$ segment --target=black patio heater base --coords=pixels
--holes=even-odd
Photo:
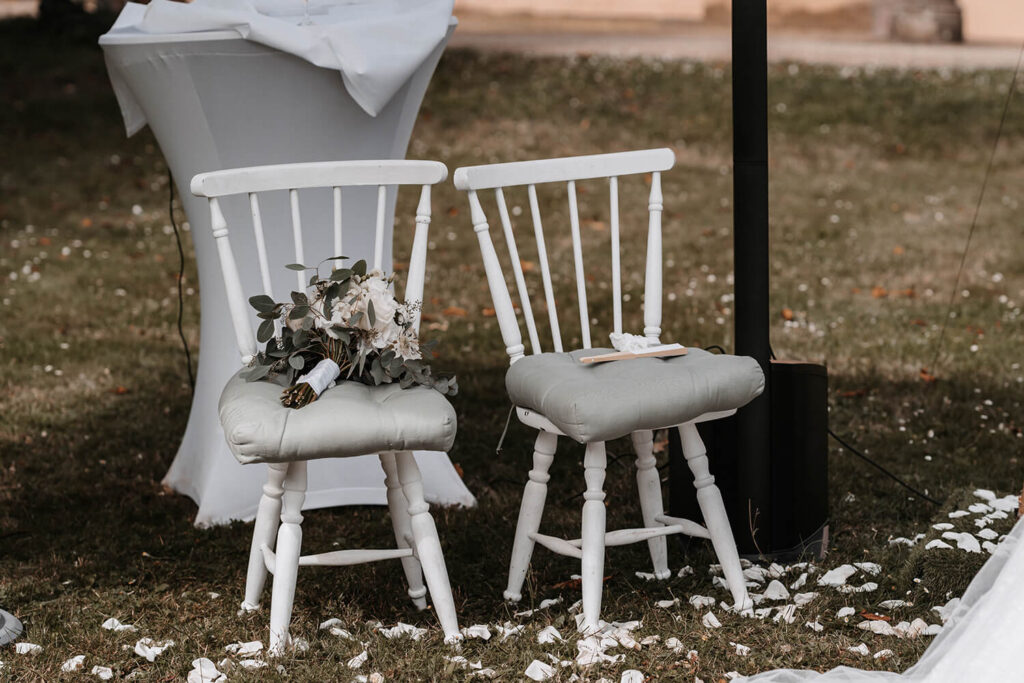
[[[746,454],[741,451],[735,417],[701,424],[699,430],[707,448],[712,473],[722,493],[740,555],[750,560],[791,561],[800,557],[822,557],[828,548],[827,373],[825,366],[799,362],[771,361],[768,402],[771,415],[768,479],[763,481],[745,476]],[[670,430],[670,515],[696,520],[701,519],[691,475],[683,458],[677,430]]]

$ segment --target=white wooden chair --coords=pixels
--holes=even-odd
[[[412,450],[448,451],[453,442],[457,425],[454,410],[441,393],[419,385],[402,390],[395,383],[374,387],[343,380],[313,403],[297,410],[280,405],[281,385],[267,381],[247,382],[236,375],[226,384],[218,410],[230,449],[242,463],[268,463],[268,476],[256,517],[250,553],[243,610],[257,610],[268,571],[274,575],[270,621],[269,651],[279,654],[289,643],[289,629],[298,567],[313,565],[341,566],[390,559],[401,559],[409,587],[408,594],[418,609],[425,609],[427,586],[447,641],[460,639],[453,598],[436,529],[423,494],[421,478]],[[419,185],[421,189],[405,294],[406,301],[422,301],[431,205],[430,186],[446,179],[448,170],[440,162],[391,160],[291,164],[234,169],[196,175],[190,185],[194,195],[207,197],[234,329],[244,365],[257,353],[253,312],[246,302],[219,199],[228,195],[247,195],[257,247],[262,293],[271,296],[270,256],[281,260],[273,266],[281,268],[290,261],[304,263],[299,191],[311,188],[333,188],[333,208],[334,256],[342,254],[342,186],[376,186],[378,195],[373,268],[380,268],[384,246],[386,196],[388,186]],[[307,482],[307,459],[342,457],[378,453],[385,474],[388,504],[397,545],[394,549],[354,549],[300,556],[302,510]],[[266,254],[259,194],[277,190],[288,190],[295,255]],[[305,291],[309,274],[298,272],[298,291]],[[349,230],[367,230],[371,226],[350,226]]]
[[[750,609],[751,603],[721,496],[708,469],[708,458],[694,423],[731,414],[762,392],[765,380],[757,363],[750,358],[712,354],[696,349],[671,359],[646,358],[584,365],[577,359],[600,351],[592,349],[576,181],[607,177],[610,209],[609,216],[614,332],[622,333],[622,279],[620,273],[619,176],[651,173],[644,307],[644,336],[657,341],[661,333],[662,266],[661,233],[662,196],[660,173],[672,167],[675,157],[670,149],[650,150],[458,168],[453,176],[456,187],[467,192],[500,331],[511,363],[505,383],[521,423],[538,429],[531,472],[523,494],[504,598],[518,602],[535,542],[555,552],[582,560],[583,631],[594,629],[599,623],[605,546],[647,541],[657,579],[669,578],[665,535],[680,533],[711,539],[738,610]],[[566,183],[582,349],[564,352],[536,187],[546,183]],[[586,444],[584,464],[585,487],[581,538],[566,540],[539,533],[550,467],[559,435]],[[652,429],[678,426],[706,525],[664,515],[659,475],[653,455]],[[644,527],[606,532],[603,484],[606,465],[605,441],[630,435],[636,452],[638,490]],[[503,187],[526,186],[553,351],[543,352]],[[478,192],[492,189],[532,353],[526,357],[518,320]]]

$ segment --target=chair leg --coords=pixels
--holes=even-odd
[[[408,505],[408,511],[416,552],[422,567],[433,604],[444,633],[446,642],[453,642],[461,639],[452,592],[436,528],[424,498],[421,476],[412,452],[400,451],[395,454],[398,474]]]
[[[546,499],[547,483],[550,478],[548,471],[553,459],[557,444],[557,435],[548,432],[540,431],[536,439],[533,460],[533,467],[529,473],[529,479],[524,489],[511,556],[507,587],[503,594],[504,599],[515,603],[521,600],[521,591],[528,569],[535,543],[530,536],[538,532]]]
[[[399,478],[395,455],[393,452],[381,452],[379,456],[385,475],[385,483],[387,490],[387,498],[391,521],[398,548],[410,548],[408,539],[412,538],[412,529],[408,509],[408,503],[403,492]],[[418,559],[411,556],[401,560],[409,587],[407,592],[417,609],[422,610],[427,607],[426,596],[427,590],[424,584],[422,568]]]
[[[664,526],[655,519],[664,512],[660,477],[656,465],[656,461],[653,454],[653,431],[645,430],[631,433],[632,440],[636,454],[636,477],[644,527],[653,527]],[[660,580],[668,579],[671,575],[668,565],[667,552],[667,544],[665,536],[660,536],[648,540],[649,549],[656,578]]]
[[[603,490],[606,466],[606,455],[604,442],[587,443],[584,461],[586,488],[582,516],[581,548],[582,552],[581,573],[583,612],[584,619],[579,630],[589,632],[598,627],[602,599],[606,525],[605,494]]]
[[[277,536],[276,553],[276,566],[274,575],[270,618],[269,653],[275,656],[281,654],[290,642],[289,631],[301,548],[302,532],[301,525],[303,518],[301,514],[307,486],[307,469],[305,461],[289,463],[283,486],[281,521]]]
[[[268,475],[259,504],[252,537],[246,583],[244,600],[241,605],[242,611],[256,611],[259,607],[260,598],[268,574],[262,550],[263,545],[274,550],[281,511],[282,486],[287,470],[287,464],[275,464],[268,464]]]
[[[720,491],[714,482],[714,477],[710,474],[705,446],[698,433],[696,426],[692,422],[679,426],[683,453],[689,467],[693,473],[697,499],[716,554],[720,563],[734,601],[734,610],[742,611],[752,608],[752,603],[746,588],[746,580],[743,574],[737,549]]]

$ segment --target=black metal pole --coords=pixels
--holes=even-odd
[[[771,548],[771,430],[769,323],[769,260],[767,94],[767,0],[732,0],[732,70],[734,193],[735,353],[755,358],[765,372],[766,388],[762,395],[739,411],[736,417],[737,443],[737,482],[739,490],[746,492],[748,524],[756,530],[755,543],[765,549]]]

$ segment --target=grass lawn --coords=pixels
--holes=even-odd
[[[987,555],[889,544],[890,537],[939,536],[939,520],[974,532],[973,516],[948,520],[948,513],[978,501],[973,490],[1018,493],[1022,481],[1021,350],[1024,285],[1019,204],[1024,183],[1024,103],[1014,98],[959,286],[954,281],[1011,73],[868,70],[780,65],[771,70],[772,344],[779,357],[826,363],[830,374],[831,427],[943,505],[924,502],[830,444],[831,549],[807,584],[820,595],[797,610],[795,622],[747,619],[712,608],[723,627],[707,629],[687,600],[694,595],[728,597],[711,583],[709,549],[669,544],[672,569],[692,565],[695,574],[647,584],[633,573],[650,569],[643,544],[609,551],[603,615],[608,620],[643,620],[636,636],[661,636],[612,665],[558,668],[557,678],[615,679],[632,667],[657,680],[712,680],[784,666],[827,669],[840,664],[900,671],[915,662],[931,638],[901,639],[858,630],[862,617],[836,618],[841,607],[939,623],[931,608],[962,592]],[[0,680],[59,680],[62,661],[84,653],[86,673],[98,664],[145,681],[183,680],[197,656],[220,662],[228,643],[266,639],[267,611],[238,617],[251,524],[194,529],[194,503],[160,486],[186,422],[190,397],[176,326],[177,252],[167,216],[167,168],[148,130],[126,140],[92,29],[57,35],[22,20],[0,23],[0,534],[0,604],[26,622],[26,640],[44,647],[35,657],[0,650]],[[678,165],[665,176],[665,338],[691,345],[732,345],[730,73],[725,65],[606,59],[530,59],[452,51],[441,60],[414,132],[408,156],[459,165],[661,146],[674,147]],[[560,596],[562,603],[522,618],[500,599],[532,438],[526,427],[512,425],[501,456],[493,454],[508,408],[503,389],[504,356],[464,198],[448,183],[435,192],[425,333],[442,341],[437,367],[459,373],[459,435],[451,455],[480,504],[474,509],[435,509],[462,624],[524,623],[516,638],[467,641],[460,654],[517,680],[533,659],[574,660],[572,560],[537,550],[521,610]],[[378,671],[387,680],[447,680],[467,675],[448,656],[432,613],[412,611],[398,562],[343,569],[307,569],[300,575],[292,629],[310,648],[277,661],[291,680],[344,680]],[[308,513],[305,547],[389,545],[391,530],[384,509],[353,507]],[[564,447],[555,460],[545,519],[547,533],[577,533],[582,449]],[[856,561],[879,563],[875,591],[849,594],[814,586],[819,571]],[[629,458],[608,470],[609,528],[638,524]],[[580,196],[585,232],[600,245],[608,239],[599,184],[584,185]],[[548,196],[545,229],[557,254],[570,250],[564,209]],[[607,270],[588,255],[594,316],[608,321]],[[186,272],[185,329],[195,349],[198,339],[198,288],[191,259]],[[385,639],[374,631],[375,621],[431,627],[420,641]],[[626,278],[626,329],[640,329],[642,279]],[[142,636],[176,643],[151,664],[131,651]],[[625,241],[643,244],[643,200],[623,216]],[[406,195],[396,230],[411,242],[412,195]],[[534,634],[550,623],[567,638],[562,644],[538,645]],[[341,619],[354,641],[316,630],[330,617]],[[570,262],[556,255],[556,288],[570,286]],[[274,667],[255,672],[231,671],[232,680],[275,679]],[[110,616],[140,629],[118,634],[99,627]],[[626,253],[626,272],[641,272],[642,246]],[[363,644],[370,658],[357,672],[345,666]],[[950,297],[955,305],[936,360],[937,341]],[[640,182],[623,188],[623,206],[647,191]],[[860,643],[892,655],[875,658],[846,650]],[[914,603],[888,613],[878,602],[898,597]],[[1013,524],[1006,518],[991,525],[1002,534]],[[679,653],[664,645],[673,636],[683,643]],[[526,198],[509,196],[514,214]],[[938,379],[922,381],[923,366]]]

